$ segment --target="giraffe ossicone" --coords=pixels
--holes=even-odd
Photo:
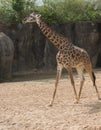
[[[24,19],[23,23],[29,23],[36,22],[38,26],[42,32],[50,41],[55,47],[59,50],[56,56],[57,64],[57,74],[55,86],[55,90],[54,91],[52,100],[50,106],[52,106],[54,102],[55,97],[59,80],[61,76],[62,69],[65,68],[67,69],[69,76],[70,74],[71,83],[73,87],[75,97],[77,102],[79,102],[79,101],[81,94],[85,79],[83,73],[84,69],[88,73],[92,81],[96,91],[99,100],[100,98],[100,97],[98,89],[95,82],[96,79],[94,73],[92,69],[92,66],[89,55],[88,54],[85,50],[72,44],[70,40],[54,30],[49,27],[42,19],[40,14],[32,13],[29,16]],[[80,77],[80,89],[78,95],[77,94],[75,86],[75,83],[73,78],[72,71],[72,70],[74,67],[77,71]]]

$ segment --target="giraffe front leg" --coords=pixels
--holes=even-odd
[[[78,101],[80,98],[83,86],[85,79],[83,76],[82,79],[80,82],[80,88],[78,96]]]
[[[62,70],[62,66],[58,66],[57,69],[57,74],[56,78],[55,87],[53,94],[53,97],[51,102],[49,106],[53,106],[54,101],[57,89],[57,87],[59,82],[59,78],[60,80]]]
[[[85,79],[83,75],[83,68],[77,68],[77,71],[79,75],[80,79],[80,88],[78,96],[78,101],[80,98],[81,94],[84,83]]]
[[[78,98],[76,90],[74,81],[71,69],[68,69],[68,72],[70,76],[72,86],[73,86],[74,93],[75,95],[76,103],[78,103]]]
[[[100,96],[98,89],[96,85],[96,78],[94,72],[93,73],[92,68],[91,64],[90,64],[86,66],[86,70],[88,73],[93,83],[93,85],[95,88],[97,96],[99,100],[101,99]]]

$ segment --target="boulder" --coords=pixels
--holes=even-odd
[[[14,46],[12,40],[6,35],[2,32],[0,32],[0,81],[10,80],[12,76],[12,67],[13,63],[14,51]]]
[[[34,61],[35,68],[39,69],[43,69],[45,64],[44,61],[44,55],[45,57],[44,52],[45,47],[46,39],[45,37],[37,26],[36,24],[33,25],[32,34],[32,44],[31,42],[32,46],[32,50],[31,48],[33,55],[33,59],[34,57],[35,63]]]

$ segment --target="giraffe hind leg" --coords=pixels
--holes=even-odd
[[[99,100],[101,100],[98,89],[95,82],[96,80],[96,78],[94,72],[92,71],[93,82],[93,86],[94,86]]]
[[[96,85],[96,78],[94,72],[93,73],[92,68],[90,64],[89,66],[85,66],[87,67],[85,68],[88,73],[89,74],[91,79],[93,83],[94,88],[95,86],[96,93],[98,97],[98,99],[101,99],[100,96],[98,89]]]

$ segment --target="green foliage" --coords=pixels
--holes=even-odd
[[[24,17],[31,12],[32,12],[35,10],[41,14],[45,20],[46,22],[51,23],[64,23],[68,22],[85,21],[92,21],[101,22],[101,10],[99,5],[101,4],[100,0],[96,0],[95,2],[88,0],[90,1],[80,0],[43,0],[43,4],[42,6],[38,6],[35,4],[36,0],[0,0],[0,22],[21,22]]]
[[[12,23],[21,22],[25,15],[28,14],[34,10],[34,4],[35,0],[34,1],[30,0],[0,0],[0,22],[7,22]]]
[[[13,21],[19,21],[19,23],[22,19],[24,7],[25,2],[23,1],[25,0],[12,0],[12,9],[14,10],[15,16],[14,14],[15,18],[14,16]]]
[[[9,17],[12,17],[10,16],[14,13],[13,12],[11,8],[11,0],[5,1],[7,0],[0,0],[0,22],[8,21]]]
[[[15,21],[20,22],[21,22],[25,15],[26,14],[31,12],[34,8],[34,2],[33,2],[30,0],[12,0],[12,7],[15,13],[15,19],[14,17]],[[14,21],[14,20],[13,19],[13,21]]]
[[[44,5],[38,8],[38,11],[44,16],[45,20],[49,23],[61,23],[70,22],[83,21],[81,20],[86,21],[91,21],[89,20],[96,21],[101,21],[101,10],[95,10],[95,4],[87,1],[81,0],[55,0],[57,1],[51,0],[45,0],[43,1]]]
[[[12,5],[13,9],[17,12],[22,12],[24,7],[24,0],[12,0]]]

